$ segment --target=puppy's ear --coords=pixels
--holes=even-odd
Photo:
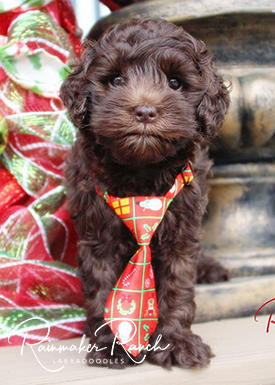
[[[214,139],[219,133],[222,126],[225,114],[227,113],[230,102],[229,94],[230,90],[224,83],[223,79],[214,65],[212,53],[208,50],[202,41],[196,41],[195,48],[197,65],[202,79],[202,83],[204,86],[202,98],[197,108],[197,118],[199,122],[202,135],[210,139]]]
[[[64,81],[60,89],[60,96],[64,104],[68,111],[72,121],[77,128],[82,129],[88,126],[90,114],[89,108],[92,102],[92,86],[87,76],[88,70],[93,61],[94,55],[94,48],[93,50],[94,43],[91,41],[86,41],[84,45],[84,50],[77,64],[75,65],[73,70],[70,74]]]

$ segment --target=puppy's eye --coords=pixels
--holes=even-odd
[[[174,90],[178,90],[182,85],[181,81],[179,79],[175,78],[170,78],[169,81],[169,87]]]
[[[114,77],[110,79],[110,83],[115,86],[119,86],[119,85],[123,84],[123,78],[120,76],[114,76]]]

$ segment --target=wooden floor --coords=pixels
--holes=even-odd
[[[205,341],[211,345],[216,355],[209,367],[202,370],[190,370],[175,368],[170,371],[145,363],[139,366],[121,370],[114,370],[103,368],[92,368],[80,363],[68,364],[59,372],[49,372],[40,366],[29,347],[25,347],[22,357],[20,353],[21,347],[8,347],[0,348],[0,358],[1,372],[0,381],[1,385],[26,384],[30,385],[63,384],[72,385],[76,384],[103,385],[118,385],[122,384],[133,385],[137,384],[142,385],[182,384],[219,385],[231,384],[256,385],[275,384],[275,325],[271,325],[269,334],[265,333],[268,316],[260,316],[258,324],[254,321],[253,317],[212,322],[194,325],[193,330],[202,336]],[[38,358],[47,369],[55,370],[63,366],[65,360],[84,358],[86,353],[80,354],[76,352],[50,353],[37,353]],[[79,346],[79,339],[60,341],[53,342],[57,346],[64,344],[70,346],[74,343]],[[62,363],[57,362],[61,359]]]

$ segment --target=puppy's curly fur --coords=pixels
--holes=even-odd
[[[77,260],[87,307],[87,325],[90,333],[91,343],[108,349],[89,353],[88,358],[108,358],[109,367],[118,357],[122,367],[132,362],[121,346],[115,345],[114,356],[110,357],[114,335],[108,327],[104,328],[95,336],[94,331],[104,323],[103,315],[106,299],[128,261],[139,247],[128,229],[95,191],[95,186],[118,197],[141,195],[163,195],[172,185],[176,176],[188,160],[192,160],[195,176],[191,185],[183,189],[171,205],[152,240],[152,261],[155,274],[158,302],[159,320],[157,329],[150,341],[151,346],[160,333],[163,338],[158,346],[164,347],[169,343],[169,349],[148,352],[147,358],[150,362],[169,368],[173,365],[185,367],[201,367],[207,365],[212,354],[210,348],[190,330],[195,311],[194,290],[197,276],[202,283],[228,279],[227,271],[216,262],[201,255],[200,241],[202,216],[207,206],[207,187],[206,178],[211,166],[205,143],[219,134],[229,103],[229,93],[214,65],[212,55],[203,42],[197,40],[181,28],[160,19],[133,19],[111,28],[96,42],[88,42],[79,64],[63,83],[61,90],[61,96],[74,124],[80,129],[66,170],[69,208],[79,235],[78,255]],[[135,110],[140,107],[154,109],[153,119],[141,120]]]

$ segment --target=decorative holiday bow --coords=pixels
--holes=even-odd
[[[156,292],[154,275],[151,263],[151,252],[150,243],[155,231],[161,222],[169,206],[175,197],[185,185],[189,185],[193,178],[193,173],[190,161],[187,166],[183,168],[181,173],[177,177],[172,187],[163,197],[155,196],[145,196],[120,198],[109,195],[107,192],[103,193],[97,191],[131,231],[140,247],[135,254],[129,261],[126,267],[109,296],[106,303],[104,318],[117,338],[128,352],[136,357],[147,344],[150,337],[156,329],[158,320],[158,313]]]
[[[38,343],[44,340],[50,324],[51,329],[49,339],[71,338],[82,335],[86,313],[83,307],[83,296],[81,292],[81,282],[76,276],[74,260],[77,240],[69,215],[65,209],[66,199],[63,170],[65,159],[76,138],[77,130],[70,121],[59,96],[59,90],[62,80],[68,72],[68,67],[79,53],[81,44],[78,28],[71,3],[67,0],[0,0],[0,346],[27,343]]]

